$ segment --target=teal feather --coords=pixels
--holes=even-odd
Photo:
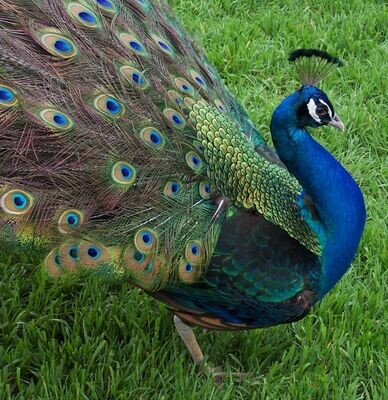
[[[276,151],[268,146],[240,104],[229,92],[201,50],[192,42],[164,1],[129,0],[125,1],[0,0],[0,229],[2,241],[38,251],[47,270],[53,276],[85,269],[132,282],[166,303],[187,322],[217,329],[247,329],[294,321],[302,317],[340,278],[349,266],[357,248],[365,220],[365,211],[361,192],[348,173],[312,139],[304,127],[340,123],[327,96],[316,87],[306,85],[286,99],[273,114],[271,129]],[[295,52],[300,62],[299,74],[315,82],[335,59],[320,51]],[[325,173],[333,179],[323,185],[320,177]],[[351,220],[352,228],[342,229]]]

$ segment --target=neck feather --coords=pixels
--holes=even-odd
[[[210,179],[214,182],[218,190],[233,204],[242,209],[256,211],[270,221],[281,228],[315,254],[320,254],[321,248],[316,236],[302,219],[295,200],[301,188],[299,184],[284,167],[267,160],[266,146],[262,145],[262,149],[255,149],[235,122],[226,115],[212,106],[200,101],[193,105],[189,117],[191,122],[196,126],[198,139],[204,147],[204,154]]]
[[[362,194],[357,184],[351,176],[333,156],[310,136],[306,130],[298,126],[295,111],[300,101],[298,91],[284,100],[274,113],[271,122],[271,133],[277,153],[292,175],[294,175],[303,188],[304,193],[311,198],[318,212],[318,222],[306,219],[311,228],[318,232],[322,248],[322,256],[323,278],[321,289],[322,297],[339,280],[349,267],[354,257],[364,228],[366,216],[364,201]]]

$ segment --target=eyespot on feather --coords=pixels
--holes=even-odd
[[[128,65],[125,65],[120,67],[120,71],[124,78],[133,86],[138,89],[143,90],[147,89],[149,87],[149,83],[148,81],[140,71],[133,67]]]
[[[133,247],[129,246],[124,256],[124,261],[128,270],[132,276],[132,280],[140,287],[147,290],[154,290],[161,287],[168,277],[168,270],[164,268],[165,260],[163,256],[159,255],[153,257],[140,252]]]
[[[163,112],[168,121],[176,128],[178,129],[182,129],[184,128],[186,124],[184,119],[182,115],[178,112],[173,109],[170,108],[166,108]]]
[[[169,90],[167,93],[168,99],[178,106],[182,105],[183,101],[183,99],[181,95],[177,92],[174,90]]]
[[[148,146],[158,150],[164,147],[165,141],[164,136],[155,128],[151,127],[147,127],[141,131],[140,136],[144,143],[146,143]]]
[[[208,62],[205,62],[204,65],[206,69],[211,76],[212,78],[216,78],[216,74],[214,69],[213,68]]]
[[[80,265],[88,268],[92,268],[102,264],[109,260],[110,255],[107,249],[100,245],[92,242],[86,241],[82,241],[79,245],[79,253]]]
[[[132,33],[131,33],[122,32],[118,34],[118,37],[125,47],[129,49],[136,54],[141,56],[145,56],[149,54],[148,53],[145,47],[141,41]]]
[[[182,191],[182,183],[179,181],[172,180],[172,181],[167,182],[164,188],[164,194],[169,197],[176,197],[180,195]]]
[[[175,85],[179,91],[180,91],[186,95],[193,96],[195,92],[194,88],[193,87],[185,78],[177,77],[173,79],[175,80],[174,81]]]
[[[57,249],[53,249],[48,255],[45,260],[44,264],[48,274],[52,277],[59,277],[62,273],[62,265],[60,255]]]
[[[121,117],[124,114],[125,110],[124,106],[115,98],[110,95],[102,94],[97,96],[94,100],[93,104],[96,109],[100,112],[107,116],[117,118]]]
[[[226,112],[226,108],[224,104],[225,103],[222,103],[219,99],[215,99],[217,100],[214,100],[214,103],[218,109],[222,112]]]
[[[173,56],[174,55],[174,51],[172,45],[165,39],[160,37],[160,36],[153,34],[151,36],[152,38],[159,48],[161,50],[165,53],[171,56]]]
[[[154,282],[155,278],[157,278],[159,274],[161,265],[161,261],[156,258],[155,258],[149,262],[146,266],[143,271],[142,277],[149,282]]]
[[[58,231],[61,233],[65,234],[72,233],[83,224],[84,218],[84,214],[79,210],[74,209],[70,209],[65,211],[64,211],[61,215],[58,220]]]
[[[204,199],[209,199],[211,196],[211,190],[210,183],[206,181],[202,181],[199,185],[199,195]]]
[[[201,242],[199,241],[194,240],[187,243],[185,253],[186,259],[189,263],[196,264],[201,260],[203,253],[203,246]]]
[[[16,93],[11,87],[4,85],[0,83],[0,109],[2,108],[6,108],[11,107],[18,103],[18,99]]]
[[[193,151],[190,151],[186,154],[185,159],[187,164],[194,172],[198,172],[201,171],[202,167],[202,160],[199,156],[198,154]]]
[[[150,228],[142,228],[136,232],[134,239],[134,244],[137,250],[143,253],[148,254],[156,249],[158,245],[158,235],[156,231]]]
[[[20,216],[24,215],[30,211],[34,203],[32,195],[27,192],[23,190],[14,189],[9,191],[8,191],[3,194],[0,199],[0,206],[2,210],[6,213],[11,215]]]
[[[158,254],[145,269],[143,274],[143,278],[145,282],[145,289],[152,291],[157,290],[164,286],[165,282],[167,282],[168,278],[168,271],[165,267],[166,262],[164,256]]]
[[[197,141],[199,140],[194,140],[193,143],[193,145],[198,152],[202,154],[203,153],[205,149],[201,142]]]
[[[133,246],[130,245],[125,251],[124,256],[124,260],[125,266],[129,271],[134,272],[142,272],[151,260],[151,256],[148,254],[143,253],[138,250]]]
[[[116,6],[112,0],[94,0],[96,4],[100,9],[102,12],[108,15],[115,15],[117,11],[117,7]]]
[[[69,242],[65,242],[60,248],[59,253],[62,267],[64,270],[71,271],[75,270],[80,263],[79,252],[78,244],[77,243]]]
[[[111,175],[112,179],[117,183],[121,185],[128,186],[129,186],[133,185],[136,180],[137,176],[137,172],[135,167],[128,163],[121,161],[116,163],[115,163],[112,168]]]
[[[65,59],[69,59],[77,55],[78,51],[77,47],[73,41],[68,38],[64,36],[58,31],[56,29],[52,29],[52,31],[48,31],[38,33],[41,45],[51,54],[59,57]]]
[[[190,73],[194,81],[197,85],[202,87],[206,87],[206,82],[204,77],[196,71],[192,69],[191,68]]]
[[[198,273],[198,268],[191,263],[184,259],[182,259],[179,264],[178,273],[180,281],[187,283],[192,283],[196,281]]]
[[[101,24],[99,19],[93,11],[86,7],[80,4],[81,3],[71,2],[67,7],[68,12],[71,17],[78,22],[83,26],[87,28],[100,28]]]
[[[56,132],[63,131],[67,131],[73,128],[74,124],[73,120],[69,116],[62,112],[56,109],[52,108],[47,108],[40,111],[39,116],[44,123],[51,129]]]

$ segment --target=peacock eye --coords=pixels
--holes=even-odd
[[[323,116],[327,114],[328,112],[326,107],[324,106],[317,106],[315,110],[316,114],[319,116]]]

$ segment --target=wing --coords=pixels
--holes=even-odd
[[[264,327],[296,321],[306,315],[316,300],[322,271],[319,257],[309,251],[297,241],[289,236],[286,232],[257,214],[243,211],[229,218],[225,222],[211,263],[206,274],[201,281],[192,285],[170,285],[153,295],[169,304],[176,314],[188,323],[218,330],[228,330]]]

